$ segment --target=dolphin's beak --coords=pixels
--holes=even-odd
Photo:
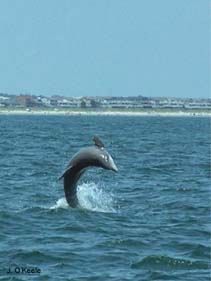
[[[118,169],[116,165],[114,163],[114,167],[111,169],[115,172],[118,172]]]
[[[110,156],[110,170],[114,171],[115,172],[119,171],[118,170],[118,169],[114,162],[112,158]]]

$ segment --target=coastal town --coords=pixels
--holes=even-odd
[[[33,95],[27,94],[13,95],[6,93],[0,93],[0,108],[4,109],[28,109],[32,108],[67,109],[91,109],[95,110],[106,109],[162,109],[187,109],[211,110],[211,98],[183,98],[161,97],[146,97],[141,95],[124,97],[118,96],[95,96],[73,97],[68,97],[60,95],[54,95],[49,97],[44,95]]]

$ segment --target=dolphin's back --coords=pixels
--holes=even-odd
[[[79,152],[75,154],[69,164],[69,166],[81,165],[85,165],[85,163],[92,165],[92,164],[96,163],[96,162],[98,158],[99,152],[99,148],[95,147],[86,147],[88,148],[83,148],[79,150]]]
[[[78,205],[77,190],[77,182],[82,174],[85,172],[85,169],[80,169],[76,166],[73,166],[66,171],[63,176],[64,178],[64,186],[65,196],[68,203],[71,207],[75,207]]]

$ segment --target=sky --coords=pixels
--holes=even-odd
[[[12,94],[58,95],[71,96],[135,96],[139,95],[155,97],[160,96],[179,97],[206,98],[210,97],[210,0],[82,0],[0,0],[0,92]]]

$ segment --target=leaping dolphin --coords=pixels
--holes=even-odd
[[[65,195],[67,202],[70,206],[74,208],[78,206],[77,189],[77,183],[82,174],[86,171],[87,168],[92,166],[101,167],[105,169],[116,171],[117,173],[118,169],[113,160],[111,156],[106,150],[101,140],[96,136],[93,139],[95,145],[90,147],[80,149],[78,153],[74,155],[62,176],[60,178],[64,178],[64,187]]]

